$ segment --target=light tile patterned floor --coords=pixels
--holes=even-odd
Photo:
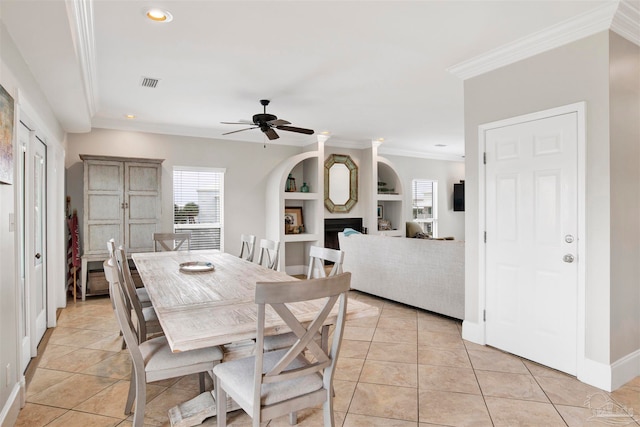
[[[348,324],[335,378],[336,425],[345,427],[366,426],[422,427],[438,425],[451,426],[605,426],[609,420],[594,418],[593,408],[602,407],[609,400],[632,411],[635,417],[615,418],[616,425],[640,426],[640,376],[613,393],[606,393],[579,382],[575,378],[494,349],[462,340],[460,322],[353,291],[351,297],[376,305],[381,309],[379,317],[360,319]],[[27,404],[20,413],[17,426],[37,427],[42,426],[130,426],[132,421],[123,414],[130,371],[128,350],[120,350],[121,340],[108,298],[94,297],[85,302],[71,303],[63,311],[27,392]],[[167,409],[198,394],[197,376],[148,384],[145,426],[168,426]],[[298,416],[300,426],[322,426],[322,411],[315,409],[300,412]],[[229,425],[234,426],[250,425],[250,418],[240,410],[229,415]],[[269,426],[288,426],[288,417],[270,421]],[[203,425],[215,427],[215,418],[210,418]],[[590,407],[586,402],[591,395]]]

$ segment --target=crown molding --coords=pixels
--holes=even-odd
[[[611,30],[628,40],[637,45],[640,46],[640,1],[625,0],[621,0],[617,11],[613,19]]]
[[[406,157],[448,161],[461,162],[465,161],[464,155],[447,153],[448,154],[440,153],[432,153],[419,151],[405,150],[394,149],[390,149],[383,145],[379,147],[378,152],[379,155],[390,155]]]
[[[467,60],[448,68],[447,71],[464,80],[477,76],[555,48],[609,29],[620,3],[616,1],[607,3],[597,8],[542,30],[499,47],[479,56]],[[634,10],[633,6],[625,7],[624,11]]]
[[[351,141],[332,138],[326,142],[324,146],[328,146],[337,147],[351,149],[363,149],[370,148],[370,142]]]
[[[71,33],[77,58],[80,64],[81,73],[83,81],[86,102],[90,118],[94,115],[98,108],[97,68],[93,16],[92,0],[66,0],[67,12],[71,26]]]

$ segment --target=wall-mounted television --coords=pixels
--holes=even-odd
[[[465,211],[465,193],[464,180],[459,183],[454,183],[453,202],[453,211]]]

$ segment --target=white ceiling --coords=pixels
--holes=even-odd
[[[2,0],[0,16],[66,131],[87,132],[92,128],[122,129],[248,141],[263,142],[263,134],[257,129],[226,136],[220,134],[242,127],[219,123],[246,119],[263,110],[258,101],[264,98],[272,101],[267,111],[291,122],[295,126],[330,132],[332,143],[354,146],[370,144],[372,139],[385,138],[381,152],[459,159],[464,155],[463,126],[463,81],[448,71],[450,67],[600,8],[617,5],[617,1],[358,1],[221,1],[187,0],[170,1],[104,0]],[[171,23],[155,23],[145,18],[144,11],[152,5],[167,9],[175,16]],[[279,131],[281,138],[276,143],[305,145],[316,137]],[[161,79],[156,89],[140,87],[142,76]],[[135,114],[136,120],[126,119],[124,114]]]

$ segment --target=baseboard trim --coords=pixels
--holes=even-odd
[[[482,323],[472,322],[465,319],[462,324],[462,339],[478,344],[482,345],[486,345],[485,326],[484,322]]]
[[[611,387],[613,391],[640,375],[640,348],[634,352],[618,360],[611,365]]]
[[[287,266],[285,269],[287,274],[292,276],[297,275],[306,275],[307,271],[307,266],[303,265],[294,265],[290,266]]]
[[[13,388],[5,404],[0,413],[0,426],[7,427],[14,426],[17,420],[21,405],[20,399],[21,391],[22,386],[18,383],[16,383]]]
[[[609,392],[614,391],[633,379],[637,376],[640,376],[640,349],[620,359],[610,365],[588,359],[583,360],[581,372],[578,372],[578,379],[585,383]]]
[[[580,381],[606,391],[611,391],[611,366],[600,362],[585,358],[582,363],[581,373],[579,370],[577,377]]]

